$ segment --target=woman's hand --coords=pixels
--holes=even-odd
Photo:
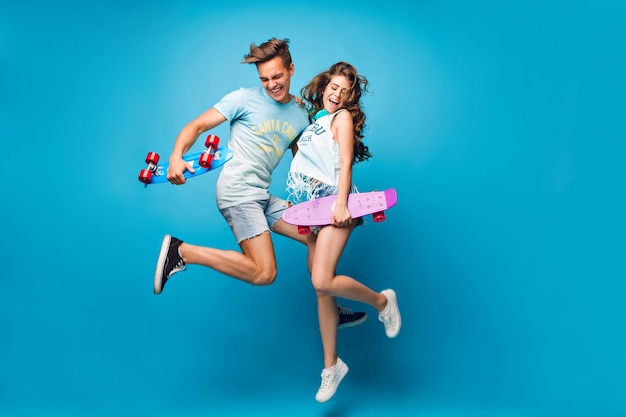
[[[347,206],[347,204],[339,204],[335,203],[333,207],[332,222],[331,224],[336,227],[344,227],[350,225],[352,221],[352,218]]]

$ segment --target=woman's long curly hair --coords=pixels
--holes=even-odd
[[[367,160],[372,156],[367,146],[362,143],[366,117],[361,105],[361,96],[369,91],[367,89],[368,82],[366,78],[358,73],[355,67],[346,62],[339,62],[332,65],[328,70],[321,73],[314,77],[309,84],[302,88],[301,93],[302,98],[307,104],[311,118],[316,115],[319,110],[323,109],[323,94],[324,90],[333,77],[337,75],[344,76],[352,86],[346,93],[343,108],[349,111],[352,116],[354,128],[354,163],[362,162]]]

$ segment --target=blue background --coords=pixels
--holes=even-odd
[[[2,204],[0,235],[0,415],[311,416],[626,416],[626,319],[625,190],[626,3],[622,1],[506,2],[417,1],[401,6],[388,2],[350,1],[301,4],[240,1],[217,6],[205,1],[0,2],[0,101]],[[355,168],[355,181],[362,190],[396,187],[400,199],[383,224],[371,224],[355,232],[340,267],[375,289],[396,288],[405,322],[399,338],[387,340],[373,310],[364,326],[341,331],[339,350],[352,369],[333,401],[320,405],[313,400],[322,363],[314,297],[305,268],[305,248],[278,236],[275,240],[279,269],[278,281],[270,287],[253,287],[198,266],[176,276],[161,296],[152,295],[152,275],[162,235],[168,232],[194,243],[238,249],[215,205],[215,175],[208,174],[180,187],[165,185],[145,188],[136,180],[148,150],[168,156],[179,129],[231,90],[259,84],[255,69],[239,63],[251,42],[260,43],[273,36],[290,38],[296,69],[293,92],[337,60],[348,60],[370,79],[372,94],[363,100],[368,117],[366,140],[375,158]],[[290,157],[286,157],[275,173],[272,191],[285,197],[284,180]],[[226,140],[227,125],[213,131]],[[345,300],[344,305],[358,309],[367,307]]]

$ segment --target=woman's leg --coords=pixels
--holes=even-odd
[[[318,316],[324,359],[324,368],[328,368],[334,365],[337,361],[337,334],[338,312],[336,298],[330,295],[318,294],[317,298],[318,302]]]
[[[328,226],[321,229],[314,244],[309,253],[314,255],[310,257],[312,276],[312,282],[318,296],[326,296],[339,297],[367,303],[378,311],[379,320],[384,324],[386,335],[391,338],[397,337],[401,327],[401,318],[397,303],[396,293],[390,288],[379,293],[372,290],[358,281],[346,275],[336,275],[336,268],[351,233],[356,224],[356,219],[350,227],[339,227]],[[323,345],[331,347],[336,343],[336,335],[322,333],[322,338],[327,337],[329,341]],[[325,356],[325,365],[333,356],[330,350]],[[326,320],[332,319],[324,316],[319,318]]]
[[[332,397],[341,381],[348,371],[348,367],[337,355],[337,323],[336,296],[366,303],[378,310],[380,319],[384,322],[388,337],[395,337],[399,331],[400,321],[395,295],[392,290],[384,290],[393,293],[393,298],[388,304],[388,296],[384,293],[377,293],[350,277],[343,275],[336,275],[336,268],[356,221],[351,226],[341,228],[330,226],[325,227],[320,230],[316,239],[311,241],[308,246],[312,280],[318,299],[318,315],[324,355],[324,369],[322,373],[322,382],[315,399],[321,402],[326,401]]]
[[[345,247],[356,222],[355,220],[351,226],[341,228],[330,226],[324,227],[319,231],[314,248],[314,255],[311,259],[312,273],[312,282],[317,294],[334,296],[367,303],[381,313],[387,305],[387,298],[381,293],[376,292],[351,277],[344,275],[336,275],[336,268]]]

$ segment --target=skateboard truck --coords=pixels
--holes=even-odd
[[[218,148],[219,141],[219,137],[210,133],[205,140],[205,145],[207,149],[203,152],[199,159],[198,164],[202,167],[208,169],[211,167],[211,164]]]
[[[154,173],[155,173],[157,169],[157,165],[160,158],[158,154],[154,152],[149,152],[146,157],[145,161],[148,165],[147,168],[140,171],[139,180],[147,186],[150,182]]]

